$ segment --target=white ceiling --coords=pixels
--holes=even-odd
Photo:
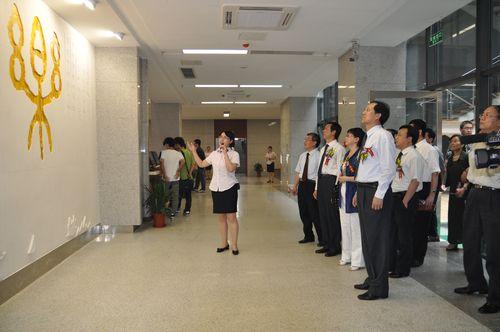
[[[282,101],[291,96],[314,96],[319,91],[337,80],[337,58],[349,49],[351,39],[359,39],[362,45],[394,46],[423,30],[432,23],[466,4],[469,0],[239,0],[222,1],[218,0],[101,0],[94,13],[69,4],[70,0],[44,0],[56,11],[78,29],[96,46],[129,46],[137,41],[143,55],[149,58],[150,94],[153,102],[179,102],[183,104],[183,118],[206,117],[220,117],[220,107],[201,106],[199,102],[220,100],[234,89],[205,89],[193,88],[194,84],[284,84],[282,89],[244,89],[242,100],[268,101],[269,105],[256,107],[228,106],[223,107],[244,118],[274,114]],[[230,56],[226,55],[181,55],[181,48],[240,49],[243,41],[238,39],[241,30],[223,30],[222,25],[222,8],[224,4],[238,5],[285,6],[298,6],[299,10],[288,31],[265,31],[267,35],[263,41],[250,41],[250,50],[295,51],[307,51],[319,53],[327,53],[332,56],[260,55]],[[180,71],[180,60],[202,60],[202,66],[192,66],[197,76],[195,80],[184,79]],[[96,31],[103,28],[110,29],[120,29],[128,34],[122,43],[100,37]]]

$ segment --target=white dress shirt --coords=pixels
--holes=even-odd
[[[301,179],[303,173],[307,156],[307,153],[309,153],[309,162],[308,166],[307,179],[310,180],[317,181],[318,169],[320,159],[319,150],[315,149],[309,152],[304,152],[300,155],[296,166],[295,171]]]
[[[235,175],[235,171],[229,172],[226,167],[224,156],[224,154],[221,149],[217,149],[217,150],[211,153],[205,160],[208,164],[213,166],[212,179],[209,188],[212,191],[225,191],[229,189],[234,186],[238,182]],[[230,161],[238,167],[240,166],[240,158],[238,153],[231,147],[227,152]]]
[[[340,144],[339,144],[337,140],[334,140],[322,147],[319,153],[320,161],[327,146],[328,146],[325,157],[323,163],[321,174],[326,174],[331,175],[338,176],[340,172],[340,168],[346,151],[344,147]]]
[[[367,138],[364,147],[360,153],[360,162],[356,179],[359,182],[378,182],[378,186],[375,195],[378,199],[383,199],[396,173],[396,166],[395,162],[396,154],[396,148],[392,134],[384,129],[379,124],[367,131]]]
[[[419,183],[416,192],[422,190],[423,186],[422,182],[423,172],[425,162],[421,156],[416,150],[413,145],[406,148],[401,151],[402,153],[400,167],[401,168],[397,167],[396,174],[391,186],[393,192],[403,192],[407,190],[411,181],[415,178]]]
[[[432,178],[432,173],[440,172],[439,159],[439,154],[435,148],[431,145],[424,139],[416,144],[416,150],[420,153],[423,158],[425,162],[422,181],[425,182],[431,182]]]
[[[500,189],[500,167],[492,169],[487,168],[477,169],[475,165],[475,155],[474,151],[477,149],[482,149],[486,148],[486,144],[483,142],[477,143],[470,144],[470,150],[468,154],[469,162],[469,169],[467,175],[467,179],[470,183],[478,185],[490,187]]]

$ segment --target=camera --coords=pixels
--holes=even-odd
[[[494,169],[500,165],[499,151],[498,147],[500,144],[500,131],[496,131],[488,134],[482,134],[466,136],[462,136],[460,139],[463,145],[482,142],[486,143],[487,147],[484,149],[475,149],[475,164],[477,169],[487,168]]]

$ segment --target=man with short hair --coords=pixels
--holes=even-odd
[[[466,121],[462,121],[460,125],[460,131],[462,136],[468,136],[473,134],[473,131],[474,127],[472,122],[468,120],[464,120]],[[462,150],[463,148],[463,151],[468,153],[470,150],[470,145],[468,144],[464,144]]]
[[[204,193],[206,189],[206,187],[205,168],[199,167],[198,167],[196,171],[196,176],[195,180],[194,191],[197,192]],[[194,142],[195,148],[196,146],[196,151],[201,160],[205,160],[206,156],[204,151],[201,147],[201,140],[199,139],[195,139]],[[200,186],[201,183],[201,188],[199,191],[198,189]]]
[[[320,143],[320,137],[315,133],[308,133],[304,139],[304,147],[306,151],[300,155],[295,171],[294,186],[292,190],[293,195],[298,195],[299,214],[303,225],[304,238],[298,242],[302,244],[316,241],[315,240],[312,228],[314,224],[319,244],[323,242],[321,229],[319,219],[318,204],[317,200],[313,197],[318,173],[318,169],[320,158],[318,147]]]
[[[367,136],[359,156],[360,162],[356,178],[357,186],[357,192],[353,199],[353,205],[358,207],[362,239],[362,248],[368,276],[362,284],[355,285],[355,289],[368,290],[357,297],[361,300],[375,300],[381,298],[387,298],[389,293],[388,272],[390,250],[389,245],[390,239],[391,213],[393,200],[390,185],[396,173],[396,150],[393,135],[381,126],[389,119],[390,109],[387,104],[379,101],[371,101],[362,113],[362,124],[366,127]]]
[[[438,152],[439,156],[439,161],[440,173],[438,179],[438,191],[435,196],[434,203],[434,208],[432,214],[430,225],[428,232],[428,242],[440,242],[440,238],[438,234],[438,230],[436,210],[436,206],[438,195],[441,185],[444,181],[445,171],[446,173],[445,161],[443,153],[439,147],[435,143],[436,133],[430,128],[426,128],[425,133],[425,138],[428,143]]]
[[[456,288],[455,292],[461,294],[472,294],[476,292],[483,294],[488,294],[486,303],[477,310],[481,313],[487,314],[500,312],[500,203],[500,167],[492,168],[477,168],[475,160],[475,150],[487,148],[484,142],[471,144],[471,150],[469,154],[469,168],[467,174],[467,186],[471,188],[466,201],[463,229],[464,265],[468,286]],[[495,132],[499,135],[500,127],[500,106],[488,106],[480,117],[480,133],[485,134]],[[489,277],[489,286],[485,279],[481,254],[481,243],[484,239],[486,250],[486,267]],[[500,143],[492,148],[500,149]]]
[[[409,276],[411,265],[413,259],[412,232],[416,209],[416,200],[415,193],[422,189],[422,178],[424,162],[422,158],[413,145],[417,143],[418,133],[416,129],[408,125],[403,125],[399,129],[396,139],[396,146],[400,151],[398,156],[395,161],[396,165],[396,175],[391,186],[393,194],[393,202],[391,236],[391,251],[390,270],[389,277],[394,278],[401,278]]]
[[[169,217],[173,218],[176,212],[179,200],[179,190],[180,172],[184,165],[184,158],[181,153],[175,150],[176,141],[171,137],[166,137],[163,143],[165,150],[161,151],[160,168],[163,181],[166,183],[167,195],[167,205],[170,201],[170,206]]]
[[[341,253],[341,235],[340,216],[338,202],[338,190],[337,179],[342,161],[345,154],[345,149],[337,140],[343,128],[336,122],[327,122],[323,129],[323,137],[326,142],[325,146],[320,150],[320,160],[318,170],[318,179],[316,182],[316,189],[313,196],[318,200],[320,224],[323,237],[323,247],[317,250],[316,253],[323,254],[327,257],[335,256]]]
[[[185,206],[183,211],[183,215],[186,216],[190,215],[190,213],[192,198],[193,179],[192,174],[196,166],[193,155],[187,148],[184,139],[181,137],[175,137],[176,148],[183,156],[185,161],[184,166],[180,171],[180,182],[179,184],[180,188],[178,210],[180,210],[182,199],[183,198],[187,199],[186,200]]]
[[[410,121],[410,125],[417,129],[419,134],[416,149],[423,158],[425,162],[422,181],[423,181],[423,189],[417,193],[419,199],[421,203],[415,219],[413,231],[413,260],[412,267],[418,267],[422,265],[427,251],[428,233],[431,221],[433,211],[435,207],[435,201],[437,193],[440,169],[439,164],[439,154],[425,139],[425,132],[427,127],[426,122],[420,119],[415,119]]]

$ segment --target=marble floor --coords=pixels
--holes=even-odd
[[[299,245],[296,241],[301,238],[301,227],[296,202],[280,190],[278,185],[267,185],[261,180],[243,179],[239,198],[239,219],[241,224],[240,255],[235,257],[229,252],[217,255],[214,250],[219,243],[216,220],[211,211],[211,198],[208,192],[203,194],[193,193],[192,216],[178,217],[171,225],[161,229],[145,227],[132,234],[103,235],[83,248],[0,307],[0,331],[488,331],[496,326],[484,325],[441,295],[412,278],[390,281],[390,298],[368,303],[355,298],[360,293],[351,286],[365,278],[365,270],[352,272],[338,265],[338,257],[328,258],[314,253],[315,244]]]

